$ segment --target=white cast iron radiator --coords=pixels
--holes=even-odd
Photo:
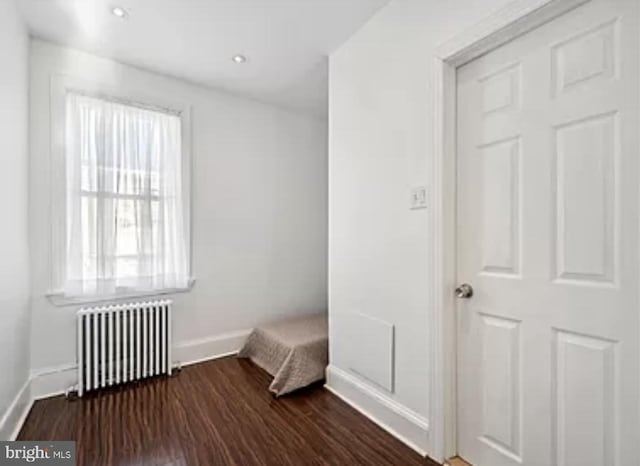
[[[171,375],[171,314],[172,300],[159,300],[148,302],[130,303],[80,309],[77,316],[78,395],[82,396],[85,392],[163,374]]]

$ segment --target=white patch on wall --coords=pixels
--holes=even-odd
[[[347,357],[347,362],[349,370],[390,392],[394,392],[394,325],[376,318],[359,313],[348,313],[344,315],[345,335],[351,342]]]

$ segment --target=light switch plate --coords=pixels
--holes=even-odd
[[[420,187],[415,187],[411,189],[410,209],[414,210],[417,209],[423,209],[427,208],[427,188],[424,186],[418,186]]]

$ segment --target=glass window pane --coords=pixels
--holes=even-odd
[[[97,275],[97,226],[96,222],[97,218],[97,203],[95,198],[81,197],[81,230],[82,234],[81,243],[81,249],[83,276],[89,279],[95,279]]]
[[[73,174],[74,188],[68,191],[67,204],[70,210],[68,237],[72,244],[68,252],[68,271],[77,279],[116,280],[154,274],[157,261],[162,261],[162,255],[171,253],[176,232],[160,226],[166,224],[166,217],[173,219],[174,211],[168,212],[165,196],[176,197],[182,193],[173,193],[175,182],[172,177],[179,175],[180,127],[179,117],[91,97],[73,95],[67,121],[69,129],[67,141],[73,169],[80,172]],[[80,198],[76,190],[76,175],[80,178]]]
[[[138,276],[139,270],[139,259],[136,257],[120,257],[116,259],[116,276],[119,278],[129,278]]]
[[[157,224],[154,220],[153,205],[157,205],[158,201],[151,201],[147,199],[120,199],[116,201],[117,208],[116,217],[116,248],[115,255],[119,256],[144,255],[150,255],[153,253],[154,233],[157,228]]]
[[[117,256],[126,255],[135,255],[139,253],[139,244],[137,218],[139,213],[135,206],[136,202],[132,200],[125,200],[121,199],[116,202],[116,249],[115,253]]]

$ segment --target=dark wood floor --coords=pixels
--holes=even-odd
[[[268,393],[269,375],[245,360],[227,358],[187,367],[177,377],[156,379],[72,401],[57,397],[36,402],[19,436],[19,440],[77,440],[78,466],[116,465],[121,466],[174,466],[333,465],[345,466],[356,465],[394,466],[435,465],[431,460],[424,459],[317,384],[290,396],[276,399]]]

